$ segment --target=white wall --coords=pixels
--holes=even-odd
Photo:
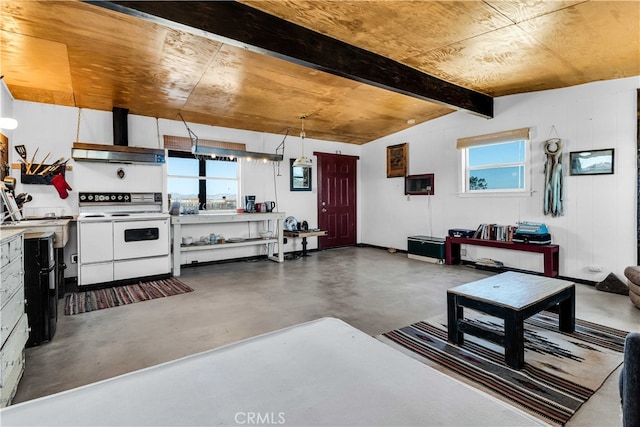
[[[15,118],[13,110],[13,106],[14,100],[5,83],[4,80],[0,80],[0,117]],[[10,143],[10,151],[13,151],[11,142],[13,137],[14,130],[4,129],[0,129],[0,132],[8,138]]]
[[[488,120],[465,113],[454,113],[361,146],[305,138],[305,154],[310,157],[313,151],[359,155],[358,215],[359,219],[358,242],[406,250],[408,236],[422,234],[445,237],[448,228],[475,228],[482,222],[512,224],[521,220],[544,222],[549,226],[554,242],[561,246],[560,271],[562,276],[600,281],[611,271],[621,277],[623,268],[636,262],[636,90],[640,85],[640,79],[635,77],[554,90],[496,98],[495,118]],[[459,152],[455,148],[456,138],[520,128],[532,127],[533,195],[524,197],[463,197],[459,196],[460,172]],[[104,187],[111,190],[148,191],[159,186],[166,193],[165,167],[127,165],[128,178],[119,182],[115,176],[117,165],[72,162],[66,179],[73,188],[68,199],[61,200],[52,186],[18,185],[17,191],[30,193],[35,199],[27,205],[33,215],[54,210],[68,215],[77,213],[77,192]],[[38,159],[51,150],[51,158],[69,157],[76,134],[78,109],[21,101],[14,101],[3,92],[2,111],[11,111],[21,125],[9,135],[11,145],[24,144],[31,155],[39,146]],[[566,166],[569,152],[597,148],[615,148],[615,174],[603,176],[565,176],[565,216],[554,218],[542,215],[543,165],[542,143],[551,136],[552,126],[563,140]],[[289,192],[288,159],[298,157],[301,152],[299,129],[293,128],[285,144],[286,148],[280,176],[276,176],[271,164],[243,164],[243,194],[255,194],[258,201],[277,200],[279,210],[316,226],[317,169],[313,168],[313,192]],[[403,178],[386,178],[386,147],[405,142],[409,144],[409,174],[435,173],[435,196],[405,196]],[[189,123],[190,128],[201,138],[245,143],[250,151],[274,152],[285,134],[268,134],[215,127]],[[162,147],[157,134],[187,136],[183,122],[129,115],[129,142],[131,146]],[[82,109],[79,141],[112,144],[111,112]],[[468,259],[487,257],[500,260],[511,267],[542,271],[542,255],[468,246]],[[291,240],[285,250],[301,250],[301,242]],[[588,266],[601,265],[602,273],[589,272]],[[10,162],[17,163],[17,153],[10,149]],[[194,236],[209,234],[209,230],[194,230]],[[224,251],[211,251],[209,255],[221,257]],[[316,239],[310,239],[309,248],[317,247]],[[147,173],[150,167],[161,174]],[[253,255],[246,252],[229,256]],[[19,173],[12,171],[19,183]]]
[[[16,191],[29,193],[34,199],[23,208],[27,216],[38,216],[50,212],[60,215],[73,215],[78,213],[78,191],[162,191],[166,196],[166,166],[128,165],[71,161],[67,164],[73,168],[66,173],[66,180],[72,188],[67,199],[61,199],[53,186],[21,184],[19,169],[11,172],[19,180]],[[317,169],[313,167],[312,192],[290,192],[289,187],[289,159],[298,157],[302,150],[299,129],[293,128],[285,141],[284,161],[280,163],[279,176],[275,163],[241,162],[242,180],[241,193],[256,195],[256,201],[276,201],[278,210],[295,217],[300,221],[306,220],[312,228],[317,226],[316,198],[317,194]],[[25,144],[30,158],[38,148],[36,160],[42,160],[46,153],[52,153],[47,161],[61,157],[70,157],[72,144],[76,139],[79,109],[24,101],[14,101],[6,108],[13,107],[20,126],[11,134],[10,145]],[[128,115],[129,146],[160,148],[164,145],[162,135],[188,136],[183,122],[139,116]],[[273,153],[284,138],[285,128],[282,134],[270,134],[246,131],[189,123],[189,127],[200,138],[245,143],[248,151]],[[80,113],[80,128],[78,141],[84,143],[113,144],[112,112],[82,109]],[[358,155],[361,146],[306,138],[304,147],[306,156],[312,158],[313,151]],[[192,253],[186,261],[204,261],[260,254],[258,247],[248,247],[238,251],[216,251]],[[215,229],[193,227],[193,236],[209,235],[212,231],[230,237],[244,237],[233,233],[243,233],[248,231],[219,226]],[[285,251],[301,250],[301,240],[290,239]],[[116,173],[119,167],[126,171],[125,180],[118,179]],[[308,249],[317,248],[317,239],[309,239]],[[17,153],[10,151],[10,163],[18,162]],[[75,250],[75,242],[71,242],[66,251],[72,254]],[[75,267],[71,265],[67,276],[75,274]]]
[[[14,100],[5,83],[4,80],[0,80],[0,117],[15,118],[13,111],[13,104]],[[3,129],[1,131],[5,136],[10,137],[12,134],[13,130]]]
[[[364,145],[361,156],[362,228],[362,242],[387,247],[407,249],[407,237],[413,235],[429,235],[445,237],[449,228],[475,229],[480,223],[514,224],[518,221],[544,222],[549,227],[554,243],[560,244],[560,272],[562,276],[599,281],[612,271],[621,278],[625,266],[636,264],[636,91],[640,86],[640,77],[593,83],[562,89],[495,98],[495,118],[488,120],[464,113],[457,112]],[[461,178],[460,154],[455,147],[457,138],[509,130],[524,127],[532,127],[532,194],[520,197],[464,197],[459,194]],[[595,176],[565,176],[564,216],[554,218],[543,214],[544,164],[543,143],[546,139],[557,136],[563,139],[565,171],[568,163],[569,152],[601,148],[615,148],[615,174]],[[405,142],[409,144],[409,174],[435,173],[435,196],[404,196],[403,178],[386,178],[386,146]],[[499,260],[511,267],[542,271],[542,255],[468,246],[467,260],[487,257]],[[602,273],[590,272],[588,266],[602,266]]]

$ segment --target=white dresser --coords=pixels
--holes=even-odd
[[[29,335],[27,315],[25,311],[23,240],[24,230],[14,229],[1,229],[0,234],[1,256],[0,273],[0,407],[8,406],[15,395],[20,380],[24,371],[24,349]]]

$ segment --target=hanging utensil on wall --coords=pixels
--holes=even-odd
[[[28,169],[27,154],[26,147],[23,145],[15,145],[14,148],[21,158],[23,163],[25,164],[25,171],[29,170]]]
[[[45,162],[51,154],[51,152],[49,152],[45,157],[38,165],[30,174],[33,175],[35,175],[38,171],[44,164]]]
[[[23,145],[15,145],[14,148],[21,158],[26,161],[27,159],[27,154],[26,147]]]
[[[69,158],[61,162],[59,161],[63,159],[64,158],[60,158],[60,160],[50,167],[50,169],[45,173],[40,175],[44,175],[46,177],[50,176],[62,171],[66,166],[67,162],[71,159]]]
[[[26,166],[26,174],[31,174],[31,167],[32,167],[39,149],[39,147],[37,147],[35,152],[31,159],[31,160]]]
[[[50,165],[49,165],[46,167],[41,171],[40,171],[39,175],[43,176],[47,174],[51,171],[55,169],[64,159],[64,157],[60,157],[60,158]]]

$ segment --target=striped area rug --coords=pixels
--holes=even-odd
[[[520,406],[527,411],[548,421],[563,425],[573,416],[583,403],[587,401],[622,362],[624,341],[627,332],[576,319],[576,332],[566,333],[558,331],[558,315],[545,311],[525,321],[525,367],[521,370],[510,369],[504,362],[504,349],[487,341],[465,334],[465,344],[461,347],[448,343],[445,315],[428,321],[421,321],[406,327],[383,334],[381,340],[388,343],[387,339],[400,346],[415,358],[424,358],[442,365],[471,384]],[[502,331],[502,320],[470,310],[465,310],[465,318],[471,318],[478,326]]]
[[[72,293],[66,296],[65,307],[65,315],[73,315],[113,307],[159,298],[182,294],[190,292],[194,290],[176,278],[169,278],[167,279],[144,282],[136,284],[120,286],[102,289],[78,292]]]

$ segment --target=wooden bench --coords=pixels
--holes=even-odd
[[[558,277],[559,273],[559,246],[555,244],[545,245],[528,244],[500,241],[459,237],[447,237],[445,245],[445,264],[450,265],[459,263],[461,259],[460,254],[460,245],[464,244],[469,245],[482,246],[522,251],[538,253],[542,253],[544,257],[544,275],[548,277]]]
[[[283,233],[285,237],[298,238],[298,237],[302,238],[302,246],[303,248],[302,253],[302,257],[306,257],[309,256],[307,250],[307,237],[320,237],[328,235],[328,232],[325,230],[311,230],[307,231],[301,230],[291,231],[285,230]]]

